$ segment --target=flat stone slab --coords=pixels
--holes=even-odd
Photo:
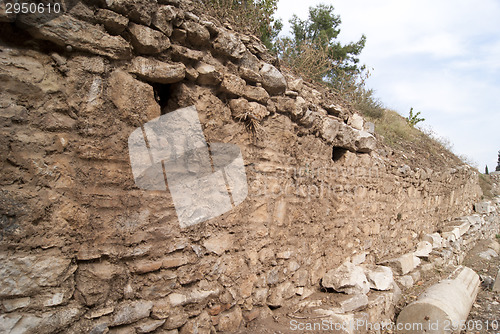
[[[386,265],[392,268],[396,273],[400,275],[404,275],[410,272],[416,268],[420,265],[421,261],[414,253],[408,253],[398,258],[385,261],[380,264]]]
[[[351,312],[360,310],[368,306],[369,299],[368,299],[367,295],[363,294],[355,294],[357,295],[350,296],[343,300],[339,301],[339,303],[341,307],[343,313]]]
[[[483,202],[479,202],[475,204],[474,208],[477,213],[488,214],[494,211],[495,211],[495,209],[493,205],[492,205],[490,201],[487,201]]]

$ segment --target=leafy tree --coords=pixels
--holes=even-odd
[[[338,36],[341,31],[339,27],[341,23],[340,16],[334,14],[334,6],[321,4],[317,6],[309,8],[309,16],[307,20],[302,20],[295,15],[290,19],[293,37],[283,38],[277,48],[278,54],[293,65],[297,63],[300,65],[294,67],[312,67],[311,73],[314,79],[327,82],[335,86],[347,76],[352,77],[358,75],[365,69],[364,66],[359,66],[359,56],[365,45],[366,39],[364,34],[359,41],[349,43],[344,45],[337,40]],[[307,63],[301,61],[304,57],[308,58]]]
[[[488,175],[489,173],[488,167],[486,164],[485,169],[485,174]]]
[[[420,122],[425,121],[425,118],[421,118],[417,117],[422,113],[420,112],[415,113],[417,114],[413,114],[413,108],[411,108],[409,113],[409,117],[406,118],[407,121],[409,125],[413,127]]]

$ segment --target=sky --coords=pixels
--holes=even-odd
[[[483,173],[487,164],[490,172],[495,170],[500,143],[500,22],[500,0],[328,0],[316,1],[279,0],[276,15],[285,24],[281,35],[290,34],[289,19],[295,14],[302,19],[307,19],[309,7],[322,3],[334,5],[335,14],[340,16],[342,21],[339,39],[345,43],[358,40],[364,33],[368,39],[360,57],[360,62],[367,65],[371,73],[366,86],[375,90],[375,94],[385,106],[407,117],[411,106],[425,118],[422,126],[432,129],[437,135],[450,141],[456,154],[468,156]]]

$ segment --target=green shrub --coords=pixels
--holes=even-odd
[[[413,108],[411,108],[409,113],[409,117],[406,118],[407,121],[409,125],[413,127],[417,124],[421,122],[425,121],[425,118],[421,118],[417,117],[421,114],[421,112],[417,112],[414,116],[413,112]]]

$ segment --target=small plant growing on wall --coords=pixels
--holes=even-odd
[[[420,112],[415,113],[417,114],[413,114],[413,106],[410,110],[409,115],[406,119],[408,123],[411,127],[413,127],[420,122],[425,121],[425,118],[421,118],[417,117],[422,113]]]

